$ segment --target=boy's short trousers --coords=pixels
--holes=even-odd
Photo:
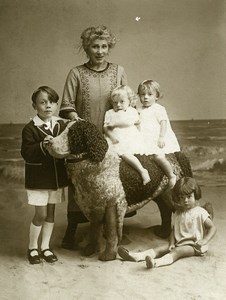
[[[27,190],[28,204],[38,206],[45,206],[48,204],[55,204],[60,203],[65,201],[65,189],[63,188],[59,188],[61,189],[53,190]]]

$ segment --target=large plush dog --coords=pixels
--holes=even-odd
[[[76,191],[76,197],[77,203],[87,218],[90,222],[91,238],[90,243],[86,249],[89,254],[99,249],[99,243],[102,232],[102,226],[105,225],[105,231],[106,243],[105,250],[99,255],[99,259],[104,260],[112,260],[116,258],[117,245],[122,236],[122,230],[125,213],[134,211],[142,207],[151,200],[154,199],[159,207],[162,218],[162,229],[168,234],[170,230],[171,213],[172,211],[161,196],[164,191],[166,196],[168,195],[167,186],[168,180],[162,171],[152,158],[153,156],[137,155],[143,165],[150,172],[151,182],[143,186],[141,178],[139,174],[125,162],[120,159],[117,154],[108,150],[108,146],[106,140],[94,125],[86,121],[70,122],[65,131],[59,136],[53,139],[47,150],[55,157],[66,157],[70,154],[72,159],[67,159],[67,170]],[[192,176],[190,164],[188,160],[182,152],[166,155],[169,160],[178,179],[183,176]]]

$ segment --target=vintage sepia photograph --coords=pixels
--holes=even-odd
[[[226,239],[226,96],[226,0],[0,0],[0,77],[1,81],[0,142],[0,300],[7,300],[191,300],[224,300],[226,293]]]

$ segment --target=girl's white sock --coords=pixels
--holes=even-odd
[[[37,226],[35,225],[31,222],[30,226],[29,237],[29,244],[28,248],[31,249],[37,249],[38,247],[38,239],[42,228],[42,224],[41,226]]]
[[[44,222],[42,230],[42,235],[41,250],[49,249],[49,244],[53,229],[54,225],[54,223],[46,222]]]
[[[165,266],[169,265],[173,263],[173,258],[172,254],[169,253],[160,258],[156,259],[155,260],[155,267]]]
[[[135,258],[136,261],[144,261],[146,256],[151,256],[149,257],[155,258],[156,256],[156,254],[154,250],[153,249],[149,249],[141,252],[129,252],[130,255]]]

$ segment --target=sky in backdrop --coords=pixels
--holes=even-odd
[[[65,80],[70,69],[75,66],[86,62],[86,55],[78,50],[81,32],[87,27],[102,24],[108,26],[117,38],[117,46],[110,52],[109,61],[123,65],[126,71],[129,84],[135,91],[140,81],[149,78],[158,81],[163,89],[164,97],[160,103],[166,107],[171,120],[204,119],[221,119],[226,117],[226,57],[225,53],[226,45],[226,0],[71,0],[0,0],[0,71],[1,89],[0,98],[1,104],[0,117],[0,123],[27,123],[35,113],[31,105],[31,94],[38,87],[42,85],[48,85],[55,89],[61,97]]]

